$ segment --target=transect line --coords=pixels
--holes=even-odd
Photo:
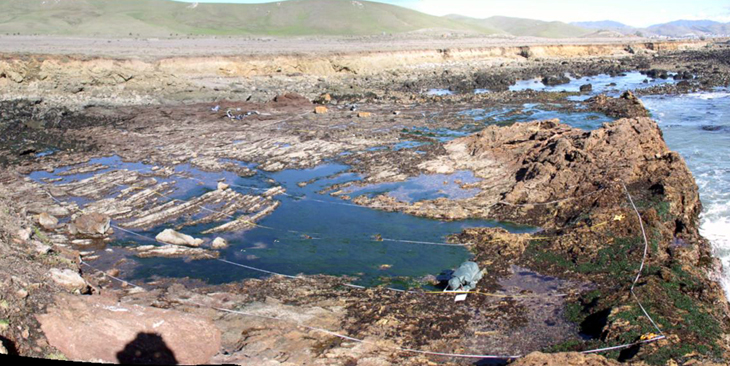
[[[602,187],[593,191],[581,196],[577,197],[569,197],[562,199],[555,200],[546,202],[536,203],[523,203],[517,204],[504,201],[499,201],[494,205],[501,204],[511,206],[515,206],[519,207],[526,206],[549,205],[568,201],[573,200],[585,198],[595,194],[601,191],[608,189],[608,187]]]
[[[486,355],[468,354],[446,353],[399,347],[385,347],[375,342],[370,341],[345,335],[330,331],[325,329],[306,325],[302,323],[280,318],[257,314],[248,313],[234,310],[212,307],[215,310],[228,313],[271,320],[294,323],[298,326],[306,329],[323,333],[332,336],[359,343],[374,345],[382,349],[383,348],[391,349],[396,351],[423,354],[427,355],[460,358],[493,359],[516,359],[524,356],[519,355]]]
[[[257,268],[233,262],[223,259],[215,259],[218,261],[236,266],[264,273],[281,276],[294,279],[298,277],[296,276],[288,275],[275,272]]]
[[[460,293],[464,293],[487,296],[505,298],[536,298],[559,297],[567,296],[561,293],[548,295],[544,294],[528,295],[513,295],[498,293],[492,293],[472,291],[470,292],[457,292]],[[268,270],[246,265],[224,259],[216,258],[210,258],[224,263],[262,273],[293,279],[301,278],[298,276],[280,273]],[[441,291],[427,291],[405,290],[389,287],[377,287],[383,289],[398,292],[418,294],[452,294],[456,292],[445,293]],[[151,241],[157,241],[157,240],[149,236],[131,231],[112,224],[111,227],[119,230],[145,239]],[[343,286],[359,289],[367,289],[367,287],[353,284],[351,283],[344,283]]]
[[[323,333],[332,336],[351,341],[364,344],[370,344],[382,349],[384,348],[402,352],[416,353],[425,355],[455,358],[478,359],[516,359],[524,357],[523,355],[501,355],[469,354],[451,353],[431,351],[400,347],[388,347],[375,342],[353,337],[338,333],[322,328],[315,327],[304,324],[300,322],[271,316],[249,313],[240,311],[208,306],[196,303],[190,303],[201,308],[209,308],[221,312],[240,315],[262,319],[271,320],[289,323],[294,323],[295,326]],[[665,338],[667,338],[663,335],[632,343],[583,351],[579,353],[585,354],[596,353],[628,348],[638,345],[651,343]],[[83,264],[94,270],[122,283],[143,289],[144,288],[110,275],[82,261]],[[354,284],[353,287],[359,287]]]
[[[128,286],[130,286],[147,291],[145,288],[130,282],[117,277],[111,275],[92,266],[86,262],[82,260],[80,260],[80,264],[84,265],[99,273],[102,273],[103,275],[113,279]]]
[[[627,348],[660,340],[666,338],[662,330],[644,308],[634,291],[634,287],[639,280],[641,276],[648,252],[648,241],[641,216],[624,182],[621,183],[635,212],[639,220],[645,245],[643,255],[638,273],[631,285],[630,292],[632,296],[646,317],[660,334],[647,340],[624,344],[616,346],[584,351],[580,353],[594,353]],[[442,353],[401,348],[396,348],[402,351],[451,357],[472,358],[500,358],[505,359],[510,358],[519,358],[523,356],[505,356],[483,355],[470,355]],[[359,342],[365,343],[366,341],[335,333],[323,329],[320,330],[341,338]],[[267,273],[274,274],[274,272],[258,269],[253,269],[263,273]],[[47,191],[46,193],[57,202],[61,203]],[[313,330],[319,330],[317,328],[300,325]],[[215,309],[221,311],[225,311],[235,313],[235,311],[229,310]],[[136,233],[133,234],[147,238],[146,236]],[[240,313],[243,315],[256,316],[252,314]],[[294,276],[282,275],[286,277],[295,278]],[[284,321],[286,320],[275,318],[269,318]],[[552,203],[565,201],[562,200],[558,201],[553,201]],[[349,287],[357,288],[356,284]],[[250,266],[249,270],[255,268]],[[127,231],[123,228],[122,231]],[[590,194],[598,192],[596,191]]]
[[[647,312],[635,293],[634,291],[635,287],[641,276],[645,263],[646,258],[648,254],[648,249],[649,245],[645,229],[643,224],[643,220],[625,184],[622,181],[622,185],[627,195],[632,207],[636,214],[639,221],[645,246],[644,245],[643,255],[640,266],[639,270],[630,288],[630,292],[644,314],[661,336],[664,336],[664,334],[660,328]]]

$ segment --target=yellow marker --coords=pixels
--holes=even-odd
[[[658,337],[658,335],[653,333],[645,333],[647,334],[643,334],[640,338],[641,341],[645,341],[653,339],[657,337]]]
[[[622,221],[625,217],[625,215],[614,215],[613,221]]]

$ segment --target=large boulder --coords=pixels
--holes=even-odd
[[[85,280],[80,276],[78,272],[68,269],[62,269],[54,268],[49,271],[49,275],[52,281],[65,289],[70,292],[75,292],[84,293],[88,292],[89,286]]]
[[[157,241],[162,243],[176,245],[194,247],[198,247],[203,244],[204,240],[193,238],[192,236],[180,233],[172,229],[165,229],[164,231],[158,234],[155,238]]]
[[[564,75],[548,75],[550,76],[543,77],[542,82],[544,85],[549,86],[555,86],[569,83],[571,79]]]
[[[70,360],[130,364],[136,363],[153,364],[206,364],[221,348],[221,334],[211,320],[196,315],[175,311],[122,303],[112,297],[62,295],[57,297],[55,305],[48,308],[47,313],[36,316],[50,345],[58,349]]]
[[[79,234],[85,236],[105,236],[111,233],[111,220],[109,216],[97,213],[91,213],[89,214],[83,214],[77,217],[69,226],[69,232],[74,235]]]

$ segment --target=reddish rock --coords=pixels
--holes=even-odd
[[[311,101],[304,97],[298,94],[294,93],[288,93],[281,95],[277,95],[272,101],[277,104],[277,107],[288,106],[311,106]]]
[[[589,354],[582,354],[574,352],[570,353],[552,353],[548,354],[537,352],[533,352],[523,358],[516,361],[510,365],[517,366],[618,366],[622,364],[616,361],[607,359],[601,355]]]
[[[148,363],[161,363],[198,364],[207,363],[219,350],[221,343],[221,333],[210,320],[201,317],[172,310],[167,310],[135,305],[118,303],[116,299],[97,296],[83,296],[61,295],[56,298],[56,304],[49,308],[47,314],[36,316],[50,344],[71,360],[119,363],[131,363],[137,361]]]

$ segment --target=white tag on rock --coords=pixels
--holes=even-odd
[[[455,296],[455,302],[465,301],[467,297],[467,294],[465,293],[463,294],[459,294]]]

